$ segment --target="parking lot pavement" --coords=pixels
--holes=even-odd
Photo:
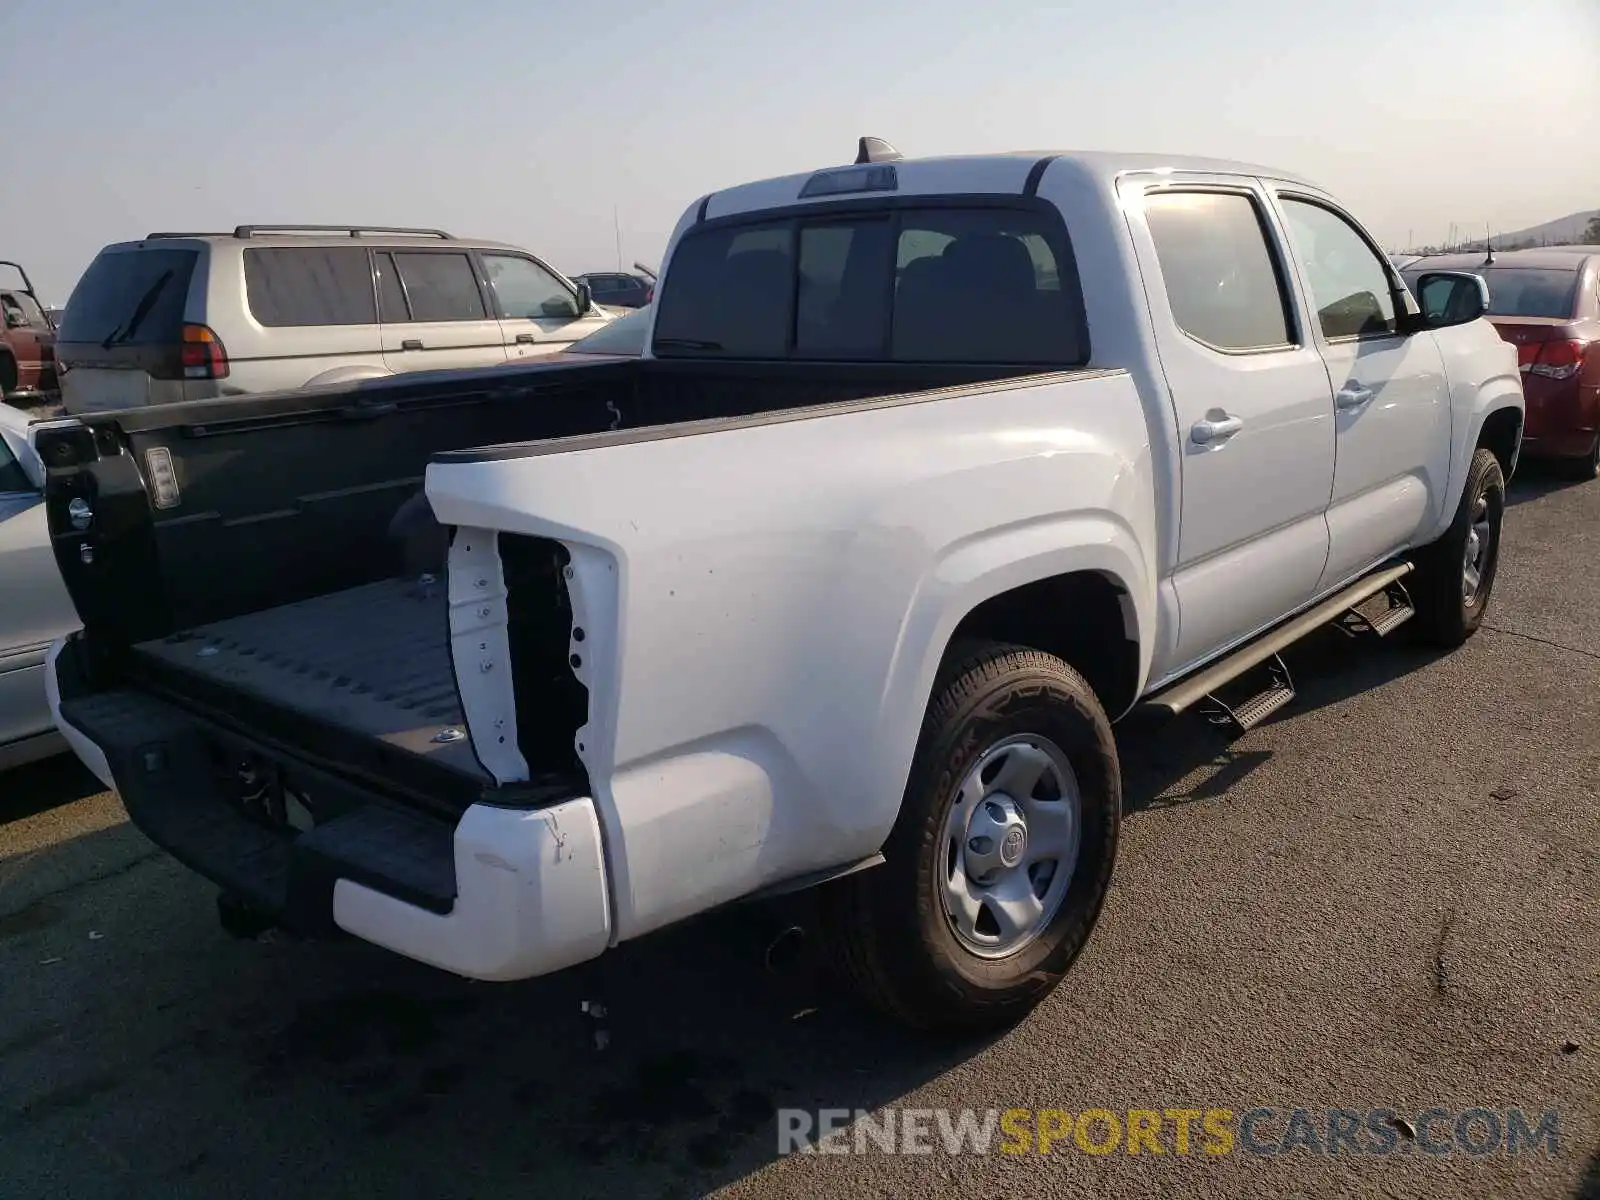
[[[471,984],[354,944],[240,943],[221,934],[210,887],[153,850],[69,760],[0,777],[0,1185],[6,1196],[690,1196],[899,1197],[948,1195],[1567,1197],[1600,1190],[1600,622],[1600,484],[1567,487],[1535,477],[1516,486],[1489,629],[1452,657],[1322,635],[1290,656],[1302,698],[1278,719],[1231,743],[1192,720],[1163,737],[1133,726],[1120,734],[1130,804],[1116,882],[1098,931],[1068,982],[1025,1023],[999,1039],[951,1046],[925,1042],[862,1016],[822,986],[805,959],[772,975],[761,954],[781,913],[739,911],[669,931],[558,977],[516,985]],[[1260,1138],[1277,1141],[1294,1107],[1397,1110],[1558,1110],[1558,1154],[1423,1155],[1414,1123],[1389,1156],[1178,1152],[1088,1155],[1067,1138],[1048,1155],[777,1155],[776,1108],[1275,1109]]]

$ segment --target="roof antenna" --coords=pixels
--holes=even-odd
[[[859,140],[855,165],[899,161],[904,156],[884,139],[871,136],[863,136]]]
[[[1491,235],[1486,224],[1486,257],[1482,266],[1488,266],[1493,265],[1495,261]]]

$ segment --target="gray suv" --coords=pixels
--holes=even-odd
[[[69,299],[57,339],[61,394],[68,414],[360,380],[412,371],[486,366],[554,353],[603,326],[617,314],[596,305],[587,287],[574,283],[528,251],[508,244],[458,238],[439,230],[355,227],[241,225],[229,233],[154,233],[141,240],[106,246],[92,262]]]

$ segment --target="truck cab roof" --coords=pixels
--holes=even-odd
[[[1034,191],[1046,172],[1070,173],[1079,180],[1103,188],[1111,187],[1119,176],[1135,173],[1203,174],[1271,178],[1322,190],[1310,180],[1273,168],[1245,162],[1197,156],[1103,151],[1034,150],[893,160],[896,177],[895,195],[981,194],[1016,194]],[[699,218],[714,218],[807,202],[800,194],[811,179],[832,170],[850,170],[849,163],[757,181],[714,192],[700,202]],[[818,194],[815,201],[839,198],[836,194]]]

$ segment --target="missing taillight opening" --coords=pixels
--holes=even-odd
[[[220,338],[207,326],[199,324],[185,324],[182,329],[180,359],[185,379],[222,379],[229,375],[229,365],[226,350]]]

